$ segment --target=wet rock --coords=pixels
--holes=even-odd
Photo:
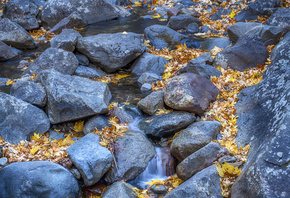
[[[198,172],[209,166],[215,161],[218,159],[218,155],[225,154],[229,154],[229,153],[225,148],[221,147],[218,143],[212,142],[205,146],[190,155],[186,158],[177,166],[176,170],[178,177],[184,180],[187,180]]]
[[[267,20],[266,24],[269,25],[273,26],[277,26],[281,29],[282,29],[284,33],[286,33],[290,31],[290,12],[289,8],[279,8],[275,13],[271,15],[271,17]]]
[[[125,109],[119,107],[115,107],[112,113],[112,116],[117,118],[119,119],[121,123],[132,123],[134,120],[132,116],[125,111],[127,110],[123,110]]]
[[[199,32],[199,27],[197,23],[190,23],[187,28],[187,32],[190,33],[194,34],[195,33]]]
[[[7,94],[0,92],[0,136],[4,138],[4,140],[14,144],[18,143],[22,140],[25,140],[31,137],[34,133],[38,133],[43,134],[49,129],[50,125],[49,121],[46,114],[40,109],[28,103]]]
[[[38,45],[36,41],[30,36],[26,30],[16,23],[15,23],[11,21],[7,18],[0,18],[0,41],[2,41],[8,45],[20,49],[33,49],[37,47]]]
[[[62,49],[56,48],[48,48],[32,63],[29,66],[23,73],[22,75],[30,74],[29,75],[35,74],[39,74],[41,71],[49,69],[53,69],[59,72],[64,74],[68,74],[72,75],[74,73],[78,66],[78,62],[74,54],[71,52],[66,51]]]
[[[42,84],[45,88],[48,96],[47,110],[50,122],[54,124],[67,121],[79,119],[97,114],[102,114],[108,112],[108,104],[111,98],[111,94],[108,87],[106,83],[101,82],[97,82],[86,78],[75,76],[65,75],[53,70],[47,70],[39,74],[39,78]]]
[[[89,66],[90,63],[88,58],[84,55],[80,54],[75,54],[76,57],[79,63],[79,65],[85,66]]]
[[[50,43],[52,48],[59,48],[68,51],[73,52],[75,49],[76,44],[79,38],[80,39],[83,37],[78,32],[72,29],[64,29],[61,34],[58,35],[52,39]]]
[[[93,36],[84,37],[83,39],[79,40],[77,46],[77,50],[88,57],[92,63],[98,64],[101,68],[108,72],[113,72],[125,66],[130,62],[142,54],[145,50],[145,46],[143,42],[143,36],[140,34],[130,33],[126,34],[118,33],[113,34],[100,34]]]
[[[78,67],[74,73],[74,75],[80,76],[83,77],[93,78],[95,79],[102,78],[101,74],[99,73],[95,70],[89,67],[85,66],[78,66]]]
[[[244,70],[252,67],[256,67],[258,64],[263,65],[267,59],[269,55],[268,54],[267,49],[261,40],[257,35],[253,36],[249,35],[246,34],[241,37],[234,46],[226,49],[222,51],[217,54],[214,60],[214,66],[219,66],[226,69],[228,68],[240,71],[244,71]]]
[[[102,0],[87,0],[83,1],[73,0],[50,0],[52,1],[47,1],[42,10],[41,15],[41,19],[44,24],[50,28],[54,26],[64,18],[68,16],[72,13],[76,11],[83,19],[87,24],[92,24],[98,22],[109,20],[119,17],[118,16],[117,8],[108,1]]]
[[[140,90],[141,88],[141,92],[148,92],[152,89],[152,85],[148,83],[144,83],[141,87]]]
[[[136,105],[125,105],[121,107],[124,108],[126,112],[134,118],[138,117],[142,117],[143,115],[142,113]]]
[[[138,102],[138,107],[144,112],[150,115],[154,115],[158,109],[162,109],[164,106],[164,102],[163,100],[164,96],[164,92],[162,91],[156,91],[158,92],[153,92],[147,96],[143,99]]]
[[[214,21],[217,20],[222,19],[221,15],[227,15],[231,13],[231,9],[229,9],[219,8],[218,11],[211,16],[210,19]]]
[[[0,172],[0,180],[2,181],[0,184],[0,197],[43,197],[44,195],[48,198],[61,197],[77,197],[79,191],[79,187],[77,182],[71,173],[66,169],[60,165],[56,164],[52,162],[44,161],[31,161],[29,162],[19,162],[13,163],[3,168]]]
[[[146,169],[149,161],[153,158],[155,154],[155,150],[153,145],[142,133],[138,132],[129,132],[122,137],[118,139],[118,140],[115,146],[115,156],[116,162],[106,175],[105,177],[105,181],[111,183],[115,182],[119,180],[125,180],[129,181],[135,178]]]
[[[215,46],[220,48],[224,49],[230,45],[230,43],[229,38],[225,37],[220,37],[222,38],[208,38],[204,41],[201,44],[200,49],[204,50],[208,50],[208,51],[212,50]]]
[[[44,107],[45,106],[47,101],[47,97],[46,92],[43,86],[39,83],[37,83],[29,81],[18,81],[14,84],[13,84],[10,91],[10,95],[29,103],[40,107]]]
[[[150,135],[157,137],[160,137],[172,135],[180,130],[185,128],[189,125],[194,122],[196,118],[193,114],[187,112],[183,112],[177,111],[170,113],[161,115],[157,115],[146,118],[140,121],[139,126],[140,130],[144,131],[145,134]]]
[[[155,184],[151,186],[150,189],[153,193],[158,194],[166,194],[167,192],[167,190],[165,186],[163,185],[157,185]]]
[[[237,112],[238,118],[237,123],[239,131],[237,135],[236,142],[242,146],[250,144],[250,148],[247,161],[243,167],[243,171],[234,184],[231,193],[233,198],[244,197],[289,197],[290,193],[288,181],[290,173],[290,168],[289,164],[290,158],[289,150],[290,140],[289,134],[290,122],[290,116],[289,112],[290,106],[290,83],[289,78],[290,72],[289,68],[290,58],[290,34],[288,33],[272,53],[273,58],[272,62],[263,74],[263,80],[259,84],[242,90],[239,95],[239,100],[237,104]]]
[[[185,29],[186,29],[189,24],[194,23],[199,24],[197,25],[202,26],[202,22],[197,18],[187,15],[179,14],[181,15],[173,16],[171,17],[168,22],[167,26],[172,29],[174,30]]]
[[[153,25],[148,27],[143,31],[147,40],[150,40],[150,45],[155,47],[155,49],[162,49],[166,47],[173,49],[176,45],[180,44],[181,40],[185,37],[183,35],[178,33],[172,29],[168,27],[160,25]]]
[[[185,129],[179,132],[173,140],[170,149],[171,154],[175,157],[180,161],[181,161],[190,155],[203,147],[208,144],[214,139],[215,139],[218,133],[221,126],[221,124],[217,121],[199,121],[201,122],[196,122],[190,125]]]
[[[151,84],[152,82],[156,82],[157,80],[161,80],[162,78],[162,77],[154,73],[149,72],[145,72],[138,78],[137,82],[141,84],[142,86],[144,83],[148,83]]]
[[[109,127],[111,126],[108,121],[108,117],[103,115],[97,115],[93,117],[85,123],[83,131],[85,135],[86,134],[87,134],[95,130],[95,129],[100,130],[101,130],[107,126]]]
[[[158,75],[162,75],[164,72],[165,67],[164,67],[168,62],[166,59],[161,56],[154,55],[146,52],[147,53],[142,54],[134,63],[132,67],[132,73],[137,75],[138,76],[142,75],[144,72],[148,72],[153,73]]]
[[[216,86],[204,77],[195,74],[189,73],[185,73],[174,77],[168,80],[165,87],[164,97],[164,101],[166,105],[174,109],[179,110],[188,111],[197,114],[202,114],[212,101],[214,101],[219,93],[219,92]]]
[[[116,182],[110,186],[106,190],[102,196],[102,198],[111,198],[115,197],[130,198],[137,198],[138,196],[134,190],[132,189],[135,188],[135,187],[123,181],[118,181],[120,182]]]
[[[108,149],[104,147],[99,144],[99,137],[97,134],[89,133],[70,146],[66,151],[68,153],[69,157],[72,161],[74,166],[79,170],[86,186],[91,186],[98,182],[105,173],[110,169],[112,161],[113,161],[113,157],[111,153]]]
[[[63,29],[81,28],[85,28],[87,25],[87,24],[84,20],[77,12],[74,12],[69,15],[69,16],[64,18],[55,25],[49,32],[50,33],[60,34],[61,33]]]
[[[3,14],[4,18],[7,18],[23,27],[24,29],[29,30],[40,28],[38,22],[36,18],[39,12],[39,8],[33,3],[29,1],[17,0],[12,0],[5,3],[5,6],[3,10]]]
[[[21,52],[21,51],[7,45],[3,42],[0,39],[0,61],[4,61],[17,57]]]
[[[220,182],[220,178],[217,171],[216,172],[216,167],[217,166],[213,165],[199,172],[183,183],[166,195],[164,198],[179,198],[183,197],[190,198],[206,198],[210,197],[223,198],[221,194]]]

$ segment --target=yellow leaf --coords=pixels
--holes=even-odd
[[[40,134],[38,133],[36,134],[35,132],[34,134],[31,138],[31,142],[33,140],[38,141],[40,138]]]
[[[130,76],[129,74],[116,74],[116,77],[117,79],[126,78]]]
[[[4,140],[1,136],[0,138],[0,142],[1,144]]]
[[[135,1],[134,4],[136,7],[139,6],[141,6],[141,3],[139,1]]]
[[[14,80],[10,79],[6,82],[6,86],[12,85],[16,82]]]
[[[69,146],[73,144],[73,143],[77,141],[73,141],[71,138],[71,135],[68,135],[65,139],[61,141],[60,139],[59,144],[61,146]]]
[[[74,125],[74,131],[77,132],[82,132],[84,127],[84,121],[79,121],[81,122],[76,122]]]
[[[151,185],[148,187],[151,187],[153,185],[164,185],[165,183],[165,181],[157,179],[152,179],[151,181],[146,183],[146,184]]]
[[[221,178],[222,177],[236,177],[240,175],[242,171],[237,167],[233,167],[235,166],[228,164],[230,163],[225,163],[221,165],[217,164],[216,167],[217,170]]]
[[[33,146],[31,150],[30,148],[30,153],[33,155],[36,153],[41,146]]]
[[[167,21],[167,19],[159,19],[159,21]]]
[[[99,144],[105,147],[108,145],[108,141],[105,139],[103,139],[103,140],[99,142]]]
[[[155,15],[152,15],[152,18],[161,18],[161,15],[159,14]]]
[[[163,80],[169,79],[172,75],[172,73],[170,72],[165,72],[167,73],[163,74],[163,77],[162,75]]]
[[[236,15],[236,14],[232,9],[232,12],[228,15],[232,20]]]

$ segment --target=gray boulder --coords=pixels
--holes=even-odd
[[[39,79],[42,84],[45,88],[48,96],[47,110],[50,122],[54,124],[67,121],[79,119],[97,114],[102,114],[108,112],[108,105],[111,98],[111,94],[109,89],[106,83],[102,82],[97,82],[86,78],[75,76],[65,75],[53,70],[47,70],[39,74]]]
[[[73,52],[75,49],[76,44],[79,38],[80,39],[83,37],[78,32],[72,29],[65,29],[61,32],[62,33],[58,35],[51,40],[50,44],[52,48],[59,48],[63,49],[67,51]]]
[[[227,154],[229,154],[228,150],[222,147],[217,143],[213,142],[211,142],[205,146],[190,155],[186,158],[177,166],[176,171],[178,177],[184,180],[187,180],[198,172],[209,166],[215,161],[218,159],[218,155]]]
[[[196,23],[190,23],[187,28],[187,32],[192,34],[200,32],[199,31],[199,25]]]
[[[87,24],[92,24],[98,22],[109,20],[119,17],[118,16],[117,8],[108,1],[104,0],[87,0],[83,1],[73,0],[51,0],[47,1],[42,10],[41,15],[41,19],[45,25],[51,28],[59,22],[64,18],[70,15],[71,13],[76,12],[80,15]]]
[[[48,48],[32,63],[29,66],[23,73],[22,75],[30,74],[29,75],[35,74],[39,74],[41,71],[49,69],[53,69],[61,73],[66,74],[70,74],[70,75],[74,73],[78,66],[78,61],[73,53],[71,52],[66,51],[62,49],[56,48]]]
[[[221,194],[220,182],[220,178],[217,171],[216,172],[216,167],[217,166],[213,165],[199,172],[183,183],[166,195],[164,198],[180,198],[184,197],[189,198],[224,198]]]
[[[101,68],[108,72],[113,72],[125,66],[133,60],[142,54],[145,50],[145,46],[143,42],[143,36],[140,34],[130,33],[126,34],[118,33],[113,34],[100,34],[93,36],[84,37],[84,38],[78,41],[77,46],[77,50],[88,57],[92,63],[98,64]]]
[[[180,130],[185,128],[196,120],[196,117],[192,114],[188,112],[184,112],[177,111],[170,113],[161,115],[157,115],[146,118],[140,121],[138,125],[140,129],[140,130],[144,131],[145,134],[150,135],[157,137],[160,137],[172,135]]]
[[[91,68],[86,66],[81,66],[82,65],[78,66],[78,67],[74,73],[74,75],[80,76],[83,77],[93,78],[95,79],[102,78],[102,75],[98,72],[95,70]]]
[[[105,177],[105,181],[111,183],[115,182],[119,180],[124,180],[128,181],[135,178],[146,169],[149,161],[154,157],[155,153],[155,149],[152,143],[148,140],[146,136],[139,132],[129,132],[123,136],[124,137],[119,138],[116,144],[115,157],[116,160],[111,169],[107,173]]]
[[[242,35],[243,35],[250,30],[256,27],[261,26],[261,23],[253,22],[246,23],[244,22],[238,22],[228,27],[227,28],[228,35],[230,40],[233,44],[237,42]]]
[[[116,197],[123,198],[138,198],[138,196],[134,190],[132,189],[135,188],[135,187],[123,181],[118,181],[120,182],[115,182],[115,183],[108,187],[102,196],[102,198],[118,198]]]
[[[255,36],[245,34],[240,38],[234,46],[226,49],[222,51],[217,54],[214,60],[214,66],[219,66],[226,69],[228,68],[240,71],[244,71],[244,70],[252,67],[256,67],[259,63],[260,65],[264,64],[268,57],[268,53],[267,49],[264,44],[259,37],[260,36],[254,35]]]
[[[111,115],[114,117],[118,118],[121,123],[132,123],[134,121],[133,116],[132,116],[122,107],[115,107],[114,110],[113,110]]]
[[[33,133],[37,133],[44,134],[50,127],[49,121],[45,112],[38,108],[13,96],[0,92],[0,136],[4,138],[4,140],[14,144],[18,143],[22,140],[25,140],[31,137]]]
[[[11,0],[6,3],[4,8],[3,13],[4,18],[7,18],[23,27],[24,29],[29,30],[40,28],[38,23],[37,18],[36,18],[39,12],[39,8],[33,3],[29,1],[17,0]]]
[[[273,26],[277,26],[281,29],[282,29],[284,33],[286,33],[290,31],[290,12],[289,8],[279,8],[275,13],[271,15],[271,17],[267,20],[266,24],[269,25]]]
[[[197,114],[202,114],[212,101],[214,101],[219,93],[217,87],[211,82],[205,78],[201,76],[191,73],[185,73],[174,77],[168,80],[165,87],[164,96],[164,101],[166,105],[174,109],[179,110],[188,111]]]
[[[85,135],[86,134],[87,134],[94,131],[95,129],[100,130],[102,130],[106,126],[110,127],[111,126],[108,121],[108,117],[103,115],[97,115],[93,117],[85,123],[83,131]]]
[[[164,72],[165,67],[164,67],[168,62],[166,59],[161,56],[154,55],[146,52],[147,53],[144,53],[136,60],[132,66],[132,73],[138,76],[140,76],[144,73],[147,72],[153,73],[158,75],[162,75]]]
[[[191,62],[188,63],[195,64],[207,64],[211,65],[212,64],[214,59],[213,58],[210,54],[211,53],[204,53],[202,54],[196,58],[195,58],[189,61]]]
[[[218,133],[221,126],[221,124],[217,121],[199,121],[201,122],[196,122],[190,125],[185,129],[179,132],[173,140],[171,145],[170,147],[170,151],[173,156],[180,161],[184,160],[184,159],[190,155],[208,144],[214,139],[215,139]]]
[[[142,85],[145,83],[149,83],[149,84],[153,82],[157,82],[155,81],[163,79],[162,78],[162,77],[154,73],[149,72],[145,72],[138,78],[137,82]]]
[[[200,49],[209,51],[213,49],[215,46],[223,49],[227,48],[230,44],[229,38],[225,37],[221,37],[219,38],[208,38],[204,41],[201,44]]]
[[[170,28],[174,30],[185,29],[187,28],[189,24],[194,23],[198,24],[198,26],[202,26],[202,22],[199,19],[189,15],[180,14],[180,15],[170,17],[170,18],[167,25]]]
[[[4,61],[17,57],[21,52],[21,51],[7,45],[3,42],[0,39],[0,61]]]
[[[30,36],[26,30],[16,23],[15,23],[11,21],[7,18],[0,18],[0,41],[2,41],[8,45],[20,49],[33,49],[37,47],[38,45],[38,43]]]
[[[47,161],[32,161],[28,162],[19,162],[13,163],[3,168],[0,172],[0,180],[2,181],[0,184],[0,197],[14,197],[12,198],[29,197],[33,198],[40,197],[50,198],[61,197],[77,197],[79,192],[79,187],[77,182],[71,173],[67,169],[60,165]]]
[[[44,88],[40,83],[36,83],[31,81],[17,81],[16,83],[12,85],[10,92],[10,95],[29,103],[40,107],[44,107],[46,104],[47,100],[47,96],[46,92]]]
[[[99,137],[97,134],[89,133],[70,146],[66,151],[68,154],[70,159],[72,160],[73,164],[78,170],[80,172],[86,186],[91,186],[98,182],[101,178],[110,168],[113,160],[113,156],[109,150],[99,144]]]
[[[144,112],[150,115],[154,115],[158,109],[162,109],[164,106],[164,99],[163,101],[164,96],[164,92],[162,91],[156,91],[158,92],[153,92],[147,96],[143,99],[138,102],[138,107]]]
[[[150,40],[150,45],[155,47],[155,49],[162,49],[166,47],[170,48],[171,49],[175,48],[176,45],[180,44],[181,40],[185,37],[183,35],[179,33],[168,27],[160,25],[153,25],[146,28],[145,27],[144,33],[147,40]]]

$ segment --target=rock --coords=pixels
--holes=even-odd
[[[162,77],[154,73],[149,72],[145,72],[138,78],[137,82],[141,84],[142,86],[144,83],[148,83],[151,84],[152,82],[156,82],[157,80],[161,80],[162,78]]]
[[[10,78],[0,78],[0,87],[5,87],[7,82],[9,79]]]
[[[126,17],[131,16],[131,13],[127,10],[121,6],[120,5],[116,5],[116,11],[119,17]]]
[[[187,28],[187,32],[192,34],[200,32],[199,31],[199,27],[197,23],[190,23]]]
[[[89,64],[88,67],[94,70],[98,73],[99,76],[104,77],[104,76],[107,77],[109,76],[99,67],[98,66],[93,64]]]
[[[204,53],[202,54],[196,58],[195,58],[189,61],[191,62],[188,63],[193,64],[207,64],[211,65],[212,64],[214,59],[213,58],[210,54],[211,53]]]
[[[56,140],[60,140],[60,138],[64,139],[65,137],[64,138],[64,133],[58,133],[53,130],[50,130],[49,133],[49,139],[50,137],[53,141],[55,139]]]
[[[112,161],[113,161],[113,157],[111,153],[108,149],[104,147],[99,144],[99,137],[97,134],[89,133],[70,146],[66,151],[68,154],[70,159],[72,160],[73,164],[78,170],[80,172],[86,186],[91,186],[98,182],[105,173],[110,169]]]
[[[150,190],[151,191],[155,194],[165,194],[169,191],[167,189],[164,185],[158,184],[160,185],[156,184],[154,184],[149,188]]]
[[[286,33],[290,31],[290,12],[289,8],[279,8],[275,13],[271,15],[271,17],[267,20],[266,24],[269,25],[273,26],[277,26],[281,29],[282,29],[284,33]]]
[[[73,0],[51,0],[47,1],[42,10],[41,15],[41,19],[45,26],[52,27],[54,26],[64,18],[68,16],[72,13],[76,11],[83,20],[88,24],[92,24],[98,22],[109,20],[119,17],[118,16],[117,8],[108,1],[102,0],[87,0],[83,1]]]
[[[129,132],[117,140],[115,154],[115,163],[106,175],[104,180],[109,183],[115,182],[119,180],[124,180],[128,181],[135,178],[146,169],[149,161],[153,158],[155,154],[155,150],[153,145],[142,133],[138,132]]]
[[[180,14],[180,15],[170,17],[170,18],[167,25],[170,28],[174,30],[185,29],[186,29],[189,24],[194,23],[198,24],[198,26],[202,26],[202,22],[197,18],[187,15]]]
[[[61,73],[66,74],[72,75],[74,73],[78,66],[78,62],[74,54],[71,52],[66,51],[62,49],[56,48],[48,48],[32,63],[29,66],[23,73],[22,75],[30,74],[29,75],[35,74],[39,74],[41,71],[49,69],[53,69]]]
[[[8,163],[8,159],[5,157],[1,157],[0,160],[0,166],[3,166]]]
[[[123,105],[125,106],[120,106],[125,109],[126,113],[127,113],[133,117],[134,118],[138,117],[142,117],[143,115],[142,113],[136,105]]]
[[[239,23],[235,23],[235,24],[228,27],[227,28],[228,35],[230,40],[233,44],[237,42],[241,36],[245,34],[247,32],[256,27],[260,27],[261,25],[260,23],[254,22],[244,23],[246,22],[237,22]]]
[[[180,14],[189,15],[193,17],[197,17],[197,18],[201,16],[201,14],[193,8],[194,9],[190,10],[186,8],[180,8],[178,14],[179,15]]]
[[[242,197],[289,197],[290,193],[288,181],[289,181],[290,169],[289,163],[290,159],[289,148],[290,142],[289,131],[290,125],[289,121],[290,117],[289,111],[290,107],[290,87],[289,78],[290,72],[289,68],[290,58],[290,34],[288,33],[272,52],[272,62],[263,74],[263,81],[256,85],[242,90],[239,95],[239,100],[237,104],[237,114],[238,116],[237,123],[239,131],[237,136],[236,142],[242,146],[250,144],[250,148],[247,161],[243,167],[243,171],[234,184],[231,193],[233,198]]]
[[[200,49],[209,51],[213,49],[215,46],[223,49],[227,48],[230,44],[229,38],[225,37],[221,37],[219,38],[208,38],[204,41],[201,44]]]
[[[106,127],[106,126],[111,127],[111,126],[108,121],[108,117],[107,117],[103,115],[97,115],[93,117],[85,123],[83,131],[85,135],[86,134],[87,134],[94,131],[95,129],[100,130],[101,130]]]
[[[3,146],[0,146],[0,158],[4,157],[3,156],[2,150]]]
[[[234,157],[230,156],[224,156],[218,159],[218,160],[220,164],[229,163],[233,163],[237,161],[238,160]]]
[[[143,42],[143,36],[140,34],[130,33],[126,34],[118,33],[113,34],[100,34],[93,36],[89,36],[79,40],[77,44],[77,50],[88,57],[92,63],[98,64],[101,68],[108,72],[113,72],[125,66],[133,60],[142,54],[145,50],[145,46]]]
[[[190,155],[186,158],[177,166],[176,171],[178,177],[184,180],[187,180],[198,172],[202,170],[212,164],[212,162],[216,161],[218,159],[218,155],[225,154],[229,154],[229,153],[225,148],[221,147],[218,143],[212,142],[205,146]]]
[[[33,3],[29,1],[17,0],[11,0],[5,4],[5,6],[3,10],[3,14],[4,18],[7,18],[23,27],[24,29],[29,30],[40,28],[38,22],[36,18],[39,12],[39,8]]]
[[[0,39],[0,61],[4,61],[17,57],[21,52],[21,51],[7,45],[3,42]]]
[[[16,23],[15,23],[11,21],[7,18],[0,18],[0,41],[2,41],[8,45],[20,49],[33,49],[37,47],[38,45],[36,41],[29,35],[27,31]]]
[[[89,66],[90,63],[88,58],[84,55],[80,54],[75,54],[76,57],[79,63],[79,65],[85,66]]]
[[[141,87],[140,90],[141,88],[141,92],[148,92],[152,89],[152,85],[148,83],[144,83]]]
[[[82,179],[81,178],[81,175],[79,171],[75,168],[71,168],[70,170],[74,177],[78,180]]]
[[[134,120],[132,116],[125,111],[127,110],[125,110],[121,107],[122,108],[118,107],[115,107],[112,113],[112,116],[117,118],[119,119],[121,123],[132,123]]]
[[[221,15],[227,15],[231,13],[231,9],[225,9],[221,7],[222,8],[217,9],[219,10],[211,16],[210,19],[214,21],[217,20],[222,19]]]
[[[217,166],[213,165],[199,172],[183,183],[166,195],[164,198],[179,198],[183,197],[190,198],[207,198],[211,197],[218,198],[224,198],[221,194],[220,182],[220,178],[217,171],[216,172],[216,167]]]
[[[256,67],[259,63],[259,65],[263,65],[267,59],[269,55],[267,49],[261,40],[257,35],[253,36],[249,35],[245,34],[247,35],[242,36],[233,47],[228,48],[218,53],[215,58],[214,61],[213,65],[216,66],[214,67],[219,66],[226,69],[228,68],[240,71],[244,71],[244,70],[252,67]]]
[[[101,74],[99,73],[95,70],[89,67],[85,66],[78,66],[78,67],[74,73],[74,75],[80,76],[82,77],[86,77],[95,79],[102,78]]]
[[[171,49],[175,48],[176,45],[180,44],[181,40],[185,37],[183,35],[178,33],[172,29],[168,27],[160,25],[153,25],[146,28],[145,27],[144,33],[147,40],[150,40],[150,45],[155,47],[155,49],[162,49],[166,47],[170,48]]]
[[[158,109],[162,109],[164,106],[164,102],[163,100],[164,96],[164,92],[162,91],[156,91],[158,92],[153,92],[147,96],[143,99],[138,102],[138,107],[144,112],[150,115],[154,115]]]
[[[63,29],[81,28],[85,28],[87,25],[87,24],[83,19],[77,12],[74,12],[69,15],[69,16],[64,18],[55,25],[49,32],[50,33],[60,34],[61,33]]]
[[[45,197],[49,198],[60,197],[77,197],[79,191],[79,187],[77,182],[71,173],[66,169],[60,165],[47,161],[31,161],[27,162],[19,162],[13,163],[3,168],[0,172],[0,180],[2,181],[0,184],[0,197]]]
[[[177,16],[177,15],[179,11],[179,9],[175,8],[171,8],[167,10],[167,15],[169,20],[172,16]]]
[[[79,38],[80,40],[82,37],[78,32],[72,29],[64,29],[61,34],[58,35],[52,39],[50,43],[52,48],[60,48],[67,51],[73,52],[75,49],[76,44]]]
[[[133,189],[135,187],[123,181],[118,181],[120,182],[115,182],[115,183],[108,187],[102,196],[102,198],[111,198],[115,197],[126,198],[136,198],[138,197],[136,193]]]
[[[187,112],[183,112],[177,111],[170,113],[161,115],[157,115],[146,118],[140,121],[138,125],[140,129],[140,130],[144,131],[145,134],[150,135],[157,137],[160,137],[172,135],[180,130],[182,130],[195,121],[196,117],[192,114]]]
[[[199,75],[204,77],[209,80],[211,76],[215,76],[218,77],[222,75],[222,73],[218,70],[210,65],[205,64],[201,65],[191,64],[189,62],[186,68],[186,72],[189,73],[191,73]]]
[[[19,80],[14,84],[13,84],[10,91],[10,95],[29,103],[40,107],[44,107],[45,106],[47,101],[47,97],[46,92],[44,88],[40,83],[36,83],[32,81],[19,81]]]
[[[184,160],[186,158],[190,155],[208,144],[214,139],[215,139],[217,135],[219,132],[221,125],[218,121],[199,121],[201,122],[196,122],[190,125],[185,129],[179,132],[175,137],[172,142],[170,149],[171,154],[180,161]]]
[[[50,128],[50,124],[46,114],[40,109],[28,103],[7,94],[0,92],[0,136],[4,138],[4,140],[9,142],[13,144],[19,143],[21,140],[25,140],[31,137],[35,133],[44,134]]]
[[[132,73],[138,76],[141,76],[143,73],[148,72],[153,73],[159,75],[159,76],[163,74],[165,69],[165,65],[169,62],[166,59],[161,56],[154,55],[146,52],[147,53],[142,54],[134,63],[132,66]]]
[[[174,77],[168,80],[165,87],[164,96],[164,101],[166,105],[174,109],[179,110],[188,111],[197,114],[202,114],[212,101],[214,101],[219,93],[217,87],[211,82],[205,78],[201,76],[195,74],[189,73],[185,73]]]
[[[47,110],[50,121],[52,124],[79,119],[97,114],[102,114],[108,112],[108,105],[111,98],[111,94],[109,89],[106,83],[102,82],[97,82],[86,78],[75,76],[65,75],[53,70],[48,70],[39,74],[40,81],[45,88],[48,96]]]

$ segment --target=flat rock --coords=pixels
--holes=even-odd
[[[138,196],[134,190],[132,189],[135,188],[135,187],[123,181],[119,181],[114,183],[106,189],[106,190],[102,196],[102,198],[111,198],[115,197],[130,198],[138,198]]]
[[[185,29],[187,28],[189,24],[194,23],[198,24],[198,26],[202,26],[202,22],[199,19],[189,15],[180,14],[180,15],[170,17],[170,18],[167,25],[170,28],[174,30]]]
[[[230,41],[229,38],[225,37],[220,37],[222,38],[208,38],[204,41],[201,44],[200,49],[209,51],[213,49],[214,47],[218,47],[224,49],[230,45]]]
[[[4,61],[17,57],[21,52],[22,51],[18,50],[15,48],[9,46],[0,40],[0,61]]]
[[[138,102],[138,107],[144,112],[150,115],[154,115],[158,109],[162,109],[164,106],[164,99],[163,101],[164,96],[164,92],[162,91],[156,91],[158,92],[153,92],[147,96],[143,99]]]

